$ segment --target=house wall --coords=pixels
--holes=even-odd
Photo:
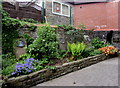
[[[45,8],[47,21],[49,23],[52,25],[60,25],[64,24],[69,25],[70,23],[70,17],[59,15],[53,14],[52,11],[52,1],[47,1],[45,4]],[[73,17],[73,7],[72,9],[72,19]],[[73,23],[73,18],[72,20],[72,25]]]
[[[77,26],[81,24],[81,23],[85,25],[87,25],[85,26],[89,29],[107,29],[105,28],[110,29],[118,29],[118,2],[109,2],[105,3],[97,3],[87,4],[75,5],[74,8],[74,25]]]
[[[118,29],[120,29],[120,2],[118,2]]]

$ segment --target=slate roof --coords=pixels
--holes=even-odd
[[[105,2],[116,1],[114,0],[71,0],[67,2],[74,5],[84,4],[91,3],[96,3]]]

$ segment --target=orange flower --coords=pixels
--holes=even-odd
[[[107,55],[114,54],[119,51],[117,50],[119,49],[114,48],[116,47],[110,46],[106,46],[108,47],[104,47],[97,49],[103,52],[102,53]]]

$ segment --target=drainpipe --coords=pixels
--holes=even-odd
[[[70,25],[72,25],[72,12],[71,14],[72,10],[72,7],[70,5]]]
[[[44,7],[44,0],[42,0],[42,23],[46,22],[44,21],[45,19],[44,18],[45,14]]]

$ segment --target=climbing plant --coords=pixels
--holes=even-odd
[[[18,19],[11,18],[8,13],[1,9],[2,19],[2,53],[5,54],[10,53],[14,53],[14,48],[13,47],[15,39],[19,37],[19,35],[17,30],[20,25],[20,23]]]

